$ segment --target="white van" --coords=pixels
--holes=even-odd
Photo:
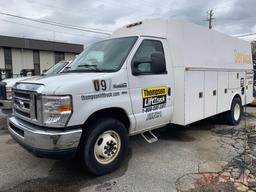
[[[11,113],[10,112],[9,110],[12,110],[12,104],[13,106],[12,99],[12,89],[14,85],[18,82],[25,80],[39,79],[39,76],[25,76],[23,77],[12,78],[4,79],[4,80],[0,82],[0,109],[3,111],[7,110],[7,114]],[[46,76],[55,75],[64,71],[72,61],[71,60],[69,61],[61,61],[58,63],[57,63],[47,70],[41,75]]]
[[[50,77],[41,78],[37,80],[27,80],[16,84],[14,91],[14,117],[9,118],[9,130],[14,139],[29,151],[40,157],[57,158],[64,158],[78,155],[84,168],[93,174],[100,175],[108,173],[116,169],[123,161],[127,152],[129,135],[141,134],[150,142],[157,140],[151,130],[170,124],[186,125],[219,114],[224,114],[228,123],[234,125],[239,124],[242,113],[242,106],[252,101],[253,81],[253,68],[250,43],[192,24],[172,20],[152,19],[130,24],[114,32],[110,39],[93,44],[89,47],[76,58],[65,73]]]

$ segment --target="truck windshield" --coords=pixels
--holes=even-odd
[[[46,76],[50,75],[54,75],[58,73],[66,66],[68,62],[60,62],[54,65],[46,71],[43,75],[47,75]]]
[[[119,70],[137,39],[137,37],[124,37],[122,38],[110,39],[96,43],[90,46],[79,55],[73,62],[65,72],[110,72]]]

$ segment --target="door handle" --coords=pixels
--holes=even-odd
[[[242,87],[241,92],[241,93],[243,96],[245,91],[244,87]]]
[[[169,86],[167,91],[168,93],[167,92],[168,96],[171,96],[171,88]]]

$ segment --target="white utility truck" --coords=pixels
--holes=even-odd
[[[14,139],[21,145],[29,151],[40,157],[57,158],[64,158],[77,155],[80,159],[83,168],[96,175],[106,174],[116,169],[123,161],[127,152],[129,135],[141,134],[150,142],[157,140],[151,130],[170,124],[186,125],[219,114],[224,114],[228,123],[234,125],[239,124],[242,113],[242,107],[253,100],[253,70],[251,48],[248,42],[189,23],[172,20],[152,19],[135,23],[125,26],[114,32],[109,39],[96,43],[90,46],[76,58],[65,73],[54,76],[20,82],[16,84],[13,90],[14,108],[14,116],[9,119],[9,130]]]

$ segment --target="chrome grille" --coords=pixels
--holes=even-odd
[[[32,100],[31,98],[31,94],[26,93],[22,92],[20,92],[16,90],[14,93],[13,98],[13,103],[16,114],[17,112],[20,115],[24,116],[28,118],[31,118],[31,109],[33,106]]]
[[[38,106],[37,93],[35,92],[26,91],[22,90],[15,89],[13,93],[13,102],[14,114],[18,117],[27,121],[32,122],[38,124],[40,124],[40,120],[38,116],[38,110],[40,110],[36,107]]]

